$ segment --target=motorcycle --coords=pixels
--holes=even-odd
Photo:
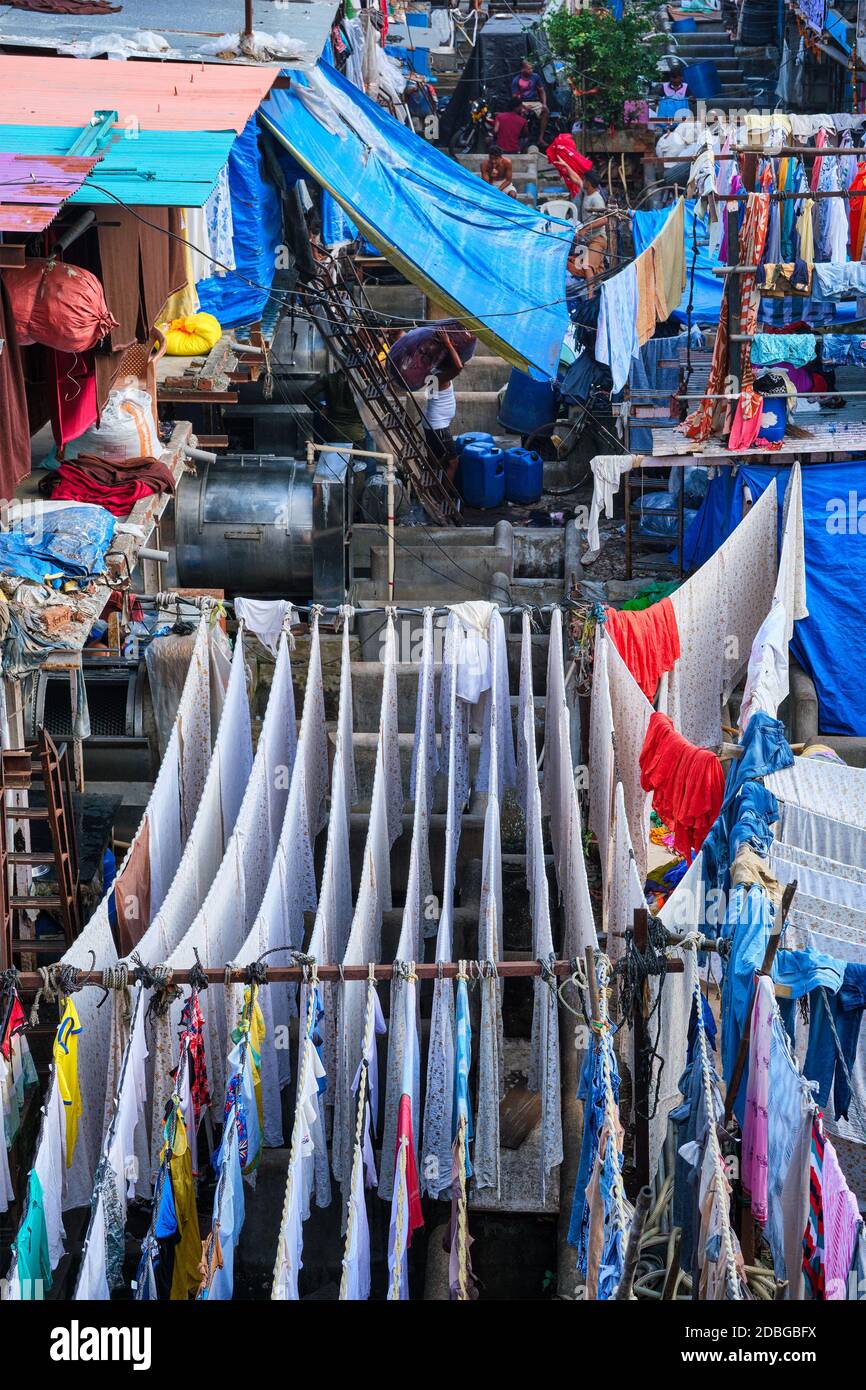
[[[493,132],[494,116],[489,103],[485,96],[471,102],[469,108],[469,119],[461,126],[455,129],[449,141],[449,154],[455,159],[462,155],[485,150],[493,140]]]

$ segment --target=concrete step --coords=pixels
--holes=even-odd
[[[423,291],[411,284],[390,284],[380,285],[370,284],[365,286],[365,293],[372,307],[380,312],[421,319],[425,318],[425,297]]]
[[[494,1189],[477,1190],[473,1184],[470,1190],[470,1209],[474,1211],[522,1213],[554,1214],[559,1211],[560,1197],[559,1168],[544,1179],[542,1173],[541,1120],[516,1150],[500,1149],[500,1183],[498,1192]],[[504,1038],[503,1060],[507,1091],[516,1085],[525,1085],[529,1069],[530,1041],[523,1038]]]
[[[377,727],[383,672],[378,659],[351,662],[354,725],[360,729],[373,729]],[[415,709],[419,664],[416,660],[396,664],[399,728],[414,729]],[[530,641],[534,692],[537,697],[546,691],[546,675],[549,640],[547,634],[535,633]],[[422,632],[421,617],[400,616],[398,624],[398,651],[402,654],[410,651],[419,652]],[[518,688],[520,669],[521,635],[517,631],[506,634],[510,689],[516,692]],[[438,661],[434,667],[437,695],[441,666]],[[434,643],[439,634],[434,631]],[[434,656],[440,655],[434,646]]]
[[[372,796],[379,733],[375,731],[354,731],[353,744],[358,799],[360,803],[368,803]],[[444,814],[447,808],[447,747],[442,745],[442,735],[437,735],[440,770],[435,776],[433,807],[436,812]],[[410,731],[398,734],[403,789],[408,803],[414,740],[414,733]],[[476,780],[482,736],[471,732],[469,736],[469,770],[470,784]],[[541,748],[544,736],[545,703],[543,697],[535,697],[534,706],[537,747]],[[518,710],[517,697],[512,697],[510,703],[513,735],[517,733]],[[329,741],[332,756],[336,740],[336,732],[330,732]]]
[[[500,427],[498,419],[499,411],[499,394],[497,390],[481,391],[466,391],[455,389],[457,409],[452,429],[456,435],[472,431],[484,431],[495,434]]]
[[[497,356],[477,354],[467,363],[459,378],[460,391],[497,391],[509,381],[511,367]]]
[[[391,851],[391,880],[395,892],[399,892],[408,877],[413,821],[413,811],[404,811],[402,818],[402,831]],[[360,809],[353,812],[350,819],[350,855],[353,884],[356,890],[361,877],[369,820],[369,810]],[[466,812],[462,819],[460,850],[460,860],[481,858],[483,850],[484,816]],[[429,840],[433,882],[440,884],[444,881],[446,816],[436,813],[431,816]]]
[[[430,533],[421,532],[415,546],[395,548],[395,578],[398,589],[405,584],[417,590],[426,581],[435,582],[437,589],[445,582],[478,584],[486,589],[495,574],[513,575],[513,556],[511,548],[471,546],[440,546],[430,537]],[[389,577],[389,560],[387,543],[371,547],[371,578],[375,581],[386,582]]]

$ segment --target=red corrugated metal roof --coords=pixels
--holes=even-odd
[[[241,131],[279,74],[279,67],[223,66],[202,63],[98,62],[63,57],[0,56],[0,124],[67,126],[86,126],[95,109],[118,110],[119,123],[147,130]]]
[[[100,157],[40,156],[0,152],[0,231],[35,232],[42,230],[52,222],[63,203],[79,189]]]

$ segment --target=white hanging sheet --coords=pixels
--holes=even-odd
[[[866,901],[866,866],[846,864],[811,853],[796,846],[774,841],[770,851],[770,870],[782,885],[796,879],[798,891],[843,907],[862,908]]]
[[[468,789],[468,703],[459,698],[460,675],[465,663],[466,632],[457,614],[452,612],[447,625],[440,700],[443,749],[448,748],[448,769],[444,877],[435,952],[436,961],[451,961],[453,952],[453,902],[457,855],[464,806]],[[452,1128],[451,1121],[454,1069],[454,1006],[452,980],[437,977],[434,987],[428,1048],[422,1143],[421,1188],[435,1198],[450,1190],[452,1167]]]
[[[138,945],[137,952],[147,965],[167,960],[193,921],[213,882],[235,824],[252,765],[252,743],[243,644],[242,628],[238,633],[223,713],[199,806],[178,867],[159,909],[153,913],[150,927]]]
[[[124,1051],[117,1086],[102,1146],[102,1155],[111,1171],[122,1218],[125,1223],[128,1199],[138,1194],[146,1196],[150,1193],[147,1138],[141,1121],[145,1113],[147,1094],[147,1058],[146,1025],[147,991],[137,985],[132,1006],[128,1043]],[[97,1178],[91,1218],[87,1233],[74,1295],[77,1300],[110,1297],[106,1275],[105,1224],[102,1192]],[[114,1004],[120,992],[112,991]]]
[[[485,817],[482,857],[482,876],[478,936],[478,959],[486,965],[479,985],[481,997],[478,1061],[477,1112],[473,1161],[473,1179],[477,1189],[491,1188],[500,1191],[500,1160],[499,1106],[505,1090],[504,1071],[504,1039],[502,1015],[502,986],[495,973],[496,963],[503,958],[503,906],[500,808],[495,764],[492,772]],[[494,724],[504,717],[510,722],[510,708],[494,709]]]
[[[725,666],[725,641],[728,630],[723,546],[670,596],[679,632],[681,654],[670,671],[662,674],[656,703],[659,711],[668,714],[677,730],[692,743],[702,746],[717,747],[721,739],[721,695]]]
[[[287,638],[281,642],[265,717],[247,789],[220,867],[198,914],[167,962],[170,967],[184,969],[194,965],[196,950],[203,965],[223,965],[234,958],[260,909],[281,826],[296,748],[295,709]],[[223,991],[213,988],[200,994],[200,1004],[205,1020],[206,1059],[211,1093],[220,1097],[225,1089],[226,1014]],[[177,999],[157,1026],[154,1049],[153,1117],[162,1117],[167,1100],[182,1002]],[[151,1126],[151,1162],[154,1173],[158,1169],[159,1123]]]
[[[613,844],[611,886],[607,920],[607,955],[614,964],[625,953],[625,931],[633,927],[635,909],[646,909],[646,902],[632,844],[622,784],[618,782],[615,791],[614,803]]]
[[[53,1269],[62,1255],[64,1238],[61,1211],[89,1204],[101,1147],[113,1019],[108,1008],[98,1009],[99,991],[84,988],[75,998],[81,1024],[78,1058],[82,1111],[72,1166],[66,1171],[61,1146],[56,1141],[61,1132],[62,1106],[52,1068],[45,1105],[46,1117],[34,1163],[45,1196],[50,1255]],[[191,730],[199,727],[192,713],[197,705],[209,711],[209,638],[207,621],[201,619],[168,746],[142,821],[118,871],[119,875],[127,864],[147,820],[150,834],[151,915],[158,910],[182,854],[181,786],[184,779],[192,798],[198,781],[191,768],[185,778],[180,763],[187,752],[198,761],[198,742],[192,741],[188,750],[180,737],[181,727]],[[110,904],[114,889],[112,884],[83,931],[61,960],[82,969],[106,969],[116,964],[118,958],[110,922]]]
[[[380,957],[382,912],[391,907],[390,850],[402,828],[403,792],[400,773],[394,618],[389,612],[386,625],[379,730],[369,821],[360,884],[351,928],[342,964],[363,965]],[[335,1105],[332,1154],[332,1170],[343,1188],[345,1202],[349,1199],[355,1115],[351,1101],[351,1082],[361,1051],[364,1029],[366,987],[363,982],[345,982],[338,996],[337,1025],[338,1052],[335,1077]]]
[[[596,627],[589,729],[589,826],[596,837],[603,874],[606,876],[615,777],[614,756],[614,728],[608,668],[608,655],[612,645],[605,636],[600,624]]]
[[[791,469],[783,507],[783,530],[775,594],[777,601],[783,604],[787,616],[788,628],[786,636],[789,642],[793,633],[793,623],[808,616],[805,562],[805,549],[801,465],[796,460]]]
[[[607,649],[607,669],[615,739],[615,777],[622,784],[627,819],[638,870],[642,882],[646,877],[651,805],[651,795],[641,788],[639,761],[653,709],[614,645],[605,635],[604,641]]]
[[[495,759],[500,799],[508,788],[515,786],[517,775],[512,724],[510,714],[510,700],[506,636],[503,620],[498,608],[492,608],[487,627],[489,654],[490,686],[485,694],[482,715],[482,738],[476,787],[479,792],[487,792],[492,777],[491,764]],[[494,704],[504,713],[493,728],[492,713]]]
[[[339,700],[325,856],[317,912],[307,952],[318,962],[332,964],[342,961],[352,922],[353,900],[350,854],[350,814],[357,797],[354,759],[350,629],[354,609],[345,605],[341,610],[343,628]],[[326,1075],[326,1089],[319,1102],[325,1123],[324,1107],[334,1106],[337,1049],[336,1034],[337,992],[332,982],[321,982],[319,986],[323,1015],[320,1024],[322,1040],[321,1049]],[[327,1153],[323,1162],[317,1152],[317,1190],[330,1190]],[[302,986],[300,997],[300,1016],[305,1019],[307,1008],[306,989]]]
[[[755,636],[771,607],[777,579],[777,548],[778,514],[776,481],[772,481],[722,546],[725,582],[725,599],[727,610],[723,671],[722,700],[726,702],[745,670]]]
[[[314,843],[325,822],[325,801],[328,782],[328,759],[318,615],[312,615],[309,662],[302,718],[282,828],[259,912],[246,939],[236,956],[239,963],[247,964],[268,952],[279,952],[275,960],[289,961],[288,950],[300,951],[304,938],[304,912],[317,910],[314,858]],[[267,1030],[262,1059],[262,1076],[266,1144],[277,1147],[283,1143],[279,1090],[291,1080],[289,1049],[285,1045],[295,1004],[295,987],[274,984],[261,991],[261,1002]],[[233,986],[236,1009],[242,1008],[243,986]]]
[[[433,780],[438,764],[435,726],[433,608],[426,608],[423,619],[423,640],[419,675],[413,762],[412,796],[414,800],[413,828],[404,909],[395,962],[416,962],[423,957],[423,917],[432,897],[432,879],[429,850],[429,826],[433,800]],[[413,1046],[417,1057],[420,1015],[410,1024],[404,1001],[406,991],[411,989],[413,1001],[418,992],[400,973],[394,972],[390,991],[390,1019],[382,1148],[382,1156],[396,1154],[398,1113],[404,1080],[404,1060],[407,1046]],[[386,1200],[392,1198],[395,1172],[392,1162],[383,1160],[378,1189],[379,1196]],[[413,1113],[413,1130],[416,1140],[420,1133],[419,1114]],[[418,1092],[416,1087],[412,1105],[418,1106]]]
[[[234,600],[235,614],[273,655],[277,655],[280,636],[284,630],[287,618],[291,619],[292,605],[286,600],[266,600],[238,597]]]
[[[525,819],[526,814],[527,792],[526,748],[522,734],[527,704],[533,704],[532,669],[532,633],[530,617],[526,610],[522,617],[521,643],[518,700],[516,779],[518,803]]]
[[[785,809],[794,808],[830,819],[837,819],[852,830],[866,832],[866,769],[852,767],[823,758],[814,757],[796,757],[792,766],[765,778],[765,785],[785,804]],[[833,855],[804,843],[801,847],[852,864],[864,863],[864,856]],[[784,834],[782,838],[789,843],[800,843]]]
[[[417,988],[415,980],[411,976],[403,981],[405,987],[400,996],[401,1020],[391,1016],[391,1030],[400,1026],[404,1038],[403,1069],[400,1085],[401,1097],[408,1101],[408,1114],[411,1118],[411,1135],[405,1129],[396,1131],[395,1147],[400,1146],[396,1156],[394,1180],[391,1184],[392,1200],[388,1256],[389,1283],[388,1300],[404,1300],[409,1298],[407,1252],[411,1236],[411,1223],[409,1175],[413,1160],[417,1174],[417,1155],[418,1119],[420,1104],[420,1065]]]
[[[302,1267],[303,1225],[309,1214],[317,1158],[322,1155],[327,1167],[327,1150],[320,1105],[321,1096],[320,1085],[326,1072],[310,1035],[316,1018],[309,1018],[309,1009],[301,1030],[301,1050],[299,1068],[299,1078],[283,1209],[281,1219],[272,1291],[272,1299],[298,1301],[298,1275]]]
[[[542,1192],[547,1177],[562,1161],[562,1148],[558,998],[556,986],[540,976],[533,979],[534,995],[531,1043],[529,1087],[541,1093],[542,1159]],[[533,924],[533,957],[546,962],[555,957],[551,927],[544,847],[541,798],[538,779],[534,718],[531,702],[526,703],[522,733],[526,746],[527,792],[526,867],[531,919]]]

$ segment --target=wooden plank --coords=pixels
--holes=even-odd
[[[8,243],[0,245],[0,269],[19,268],[25,266],[25,248],[23,244]]]

